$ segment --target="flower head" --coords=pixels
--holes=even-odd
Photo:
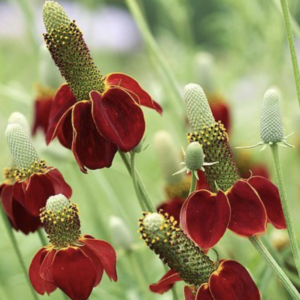
[[[94,169],[110,167],[117,149],[126,152],[133,150],[142,140],[145,129],[145,122],[143,113],[140,107],[142,105],[156,110],[161,113],[161,108],[140,86],[133,78],[121,73],[112,73],[103,77],[93,61],[81,31],[77,26],[75,22],[71,22],[66,13],[58,3],[48,0],[44,5],[43,16],[47,34],[44,35],[47,46],[55,63],[68,84],[63,85],[58,91],[54,99],[50,114],[49,125],[46,137],[47,144],[57,137],[62,145],[71,149],[82,171],[86,173],[86,168]]]
[[[109,278],[115,281],[117,280],[116,268],[116,253],[110,244],[104,241],[94,239],[91,235],[80,236],[80,226],[79,213],[77,205],[71,203],[64,195],[59,194],[49,198],[45,207],[42,211],[40,216],[43,223],[51,244],[39,250],[33,259],[29,270],[29,274],[32,285],[37,292],[42,295],[52,293],[57,287],[65,293],[73,300],[85,300],[89,298],[93,288],[100,283],[104,270]]]

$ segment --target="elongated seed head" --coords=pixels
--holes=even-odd
[[[24,115],[19,112],[13,112],[10,116],[8,120],[8,124],[19,124],[24,130],[26,134],[30,135],[30,128],[27,120]]]

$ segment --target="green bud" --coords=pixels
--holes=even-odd
[[[109,220],[109,223],[115,243],[121,248],[126,250],[130,250],[133,243],[133,239],[131,234],[126,225],[122,219],[116,216],[111,216]]]
[[[59,194],[49,197],[46,203],[46,209],[51,211],[56,212],[63,209],[65,206],[66,208],[68,207],[70,203],[68,199],[62,194]]]
[[[35,148],[33,145],[31,140],[29,136],[22,127],[18,124],[9,124],[5,132],[7,143],[9,147],[12,157],[14,165],[19,169],[30,169],[33,164],[39,160],[39,158]]]
[[[138,145],[131,151],[134,153],[139,153],[143,150],[144,140],[142,139]]]
[[[284,137],[284,134],[281,114],[280,109],[280,104],[279,93],[274,89],[269,89],[265,94],[263,99],[260,132],[261,138],[264,143],[277,143],[283,141]]]
[[[160,131],[155,134],[154,139],[154,145],[162,172],[166,182],[168,184],[174,185],[179,183],[183,180],[184,176],[183,174],[178,174],[178,176],[172,176],[177,171],[181,161],[181,158],[177,147],[171,135],[166,131]]]
[[[215,121],[211,111],[208,101],[205,94],[203,90],[199,85],[191,83],[185,86],[184,93],[184,101],[186,106],[186,110],[189,123],[193,131],[198,132],[205,126],[210,127]]]
[[[204,160],[204,154],[202,148],[198,142],[193,142],[189,144],[186,150],[185,159],[185,166],[186,166],[188,170],[195,171],[199,170],[203,168]]]
[[[24,115],[19,112],[15,112],[11,114],[8,120],[8,124],[19,124],[24,130],[26,134],[30,135],[30,128],[28,123],[27,120]]]

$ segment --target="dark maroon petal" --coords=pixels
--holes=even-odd
[[[39,216],[41,208],[45,207],[47,201],[50,196],[55,195],[55,191],[53,186],[47,175],[48,174],[33,174],[27,181],[26,189],[25,194],[25,202],[27,211],[34,216]]]
[[[104,241],[100,240],[86,238],[80,241],[83,243],[91,250],[96,254],[109,278],[113,280],[113,281],[117,281],[116,264],[116,254],[112,246],[108,243]]]
[[[51,109],[53,97],[42,97],[37,99],[36,98],[34,105],[34,122],[32,130],[32,134],[35,135],[38,129],[40,129],[46,134],[48,127],[49,121],[49,117]]]
[[[286,229],[286,225],[282,207],[279,193],[278,189],[272,182],[265,178],[258,176],[252,176],[248,181],[251,186],[256,190],[260,197],[266,209],[269,222],[273,224],[275,228],[280,229]]]
[[[54,190],[54,194],[62,194],[68,198],[68,199],[71,198],[72,194],[72,190],[70,186],[67,184],[62,175],[56,168],[53,168],[45,174],[51,182],[53,186]]]
[[[184,207],[181,212],[184,215],[181,217],[185,219],[185,223],[182,227],[183,231],[188,234],[189,237],[203,249],[208,249],[214,246],[221,238],[224,234],[228,226],[230,219],[230,207],[226,196],[221,190],[216,194],[210,192],[206,190],[201,190],[195,192],[189,196]]]
[[[64,114],[60,120],[59,124],[55,133],[59,141],[65,148],[70,149],[71,149],[73,140],[73,132],[72,115],[73,107],[72,107]]]
[[[9,185],[3,184],[1,190],[1,199],[3,208],[7,216],[13,221],[13,210],[12,206],[13,196],[13,185]]]
[[[247,271],[243,266],[236,262],[231,260],[222,261],[218,269],[211,275],[209,283],[211,294],[213,295],[213,299],[218,300],[261,300],[260,295],[258,289],[255,284],[253,280]]]
[[[230,223],[228,227],[234,232],[240,235],[247,237],[255,235],[264,233],[266,230],[267,220],[267,216],[265,208],[259,196],[255,190],[246,181],[238,180],[234,185],[227,193],[231,208],[231,219]]]
[[[94,287],[96,287],[100,282],[102,278],[104,270],[101,262],[97,255],[89,248],[85,245],[84,247],[81,247],[81,249],[87,257],[89,257],[91,260],[95,269],[97,275],[95,280]]]
[[[93,107],[93,116],[96,125],[100,133],[108,140],[116,144],[121,151],[128,152],[137,146],[142,139],[145,131],[145,122],[143,113],[139,105],[132,99],[130,95],[122,90],[115,88],[111,88],[102,95],[95,91],[91,92],[92,103]]]
[[[150,290],[155,293],[162,294],[166,292],[172,288],[176,282],[183,280],[179,277],[179,276],[177,272],[173,270],[169,270],[158,282],[149,286]]]
[[[195,300],[195,297],[190,287],[186,286],[184,288],[184,292],[185,300]]]
[[[50,282],[47,281],[43,279],[40,275],[40,268],[43,261],[48,252],[49,251],[44,248],[43,248],[38,251],[38,252],[33,259],[30,266],[29,271],[29,277],[32,285],[37,293],[44,295],[46,291],[48,295],[56,289],[56,286]]]
[[[113,87],[117,87],[122,88],[128,92],[130,93],[130,94],[136,102],[143,106],[148,107],[154,109],[159,113],[161,114],[162,113],[162,109],[160,105],[153,100],[147,92],[142,89],[136,80],[135,80],[131,77],[125,74],[119,73],[113,73],[106,75],[105,82],[105,83]]]
[[[56,136],[57,134],[57,129],[60,125],[60,122],[63,116],[70,110],[73,105],[77,102],[75,97],[67,84],[63,84],[59,89],[54,97],[53,102],[51,108],[49,119],[49,124],[46,136],[46,141],[48,145]]]
[[[229,132],[231,128],[230,111],[228,105],[224,102],[218,101],[214,101],[216,102],[210,102],[210,106],[212,111],[212,113],[216,122],[221,121],[221,122],[224,126],[225,127],[227,132]]]
[[[81,251],[80,247],[77,248],[73,247],[69,247],[60,250],[57,252],[52,265],[52,274],[54,282],[57,286],[73,300],[84,300],[88,299],[92,291],[96,277],[96,273],[92,261]]]
[[[160,204],[157,208],[157,211],[163,210],[164,213],[168,213],[169,215],[174,217],[177,222],[181,221],[179,220],[180,212],[181,208],[184,202],[184,199],[182,198],[174,198]]]
[[[21,205],[26,206],[25,200],[25,196],[26,182],[15,182],[13,186],[13,198],[21,204]]]
[[[45,280],[53,283],[52,268],[54,259],[57,252],[57,250],[53,249],[46,255],[46,256],[43,261],[40,268],[40,276]]]
[[[213,298],[210,291],[209,286],[206,282],[205,284],[202,284],[199,289],[196,296],[196,300],[217,300]]]
[[[72,149],[74,155],[76,159],[78,164],[83,172],[86,173],[86,167],[93,170],[111,166],[114,156],[117,150],[116,146],[102,137],[98,131],[94,123],[91,112],[91,103],[88,101],[79,101],[75,106],[73,110],[73,115],[72,117],[73,121],[74,135]]]
[[[200,190],[204,189],[206,190],[210,190],[209,184],[208,184],[206,179],[205,174],[203,171],[199,170],[198,171],[198,178],[196,186],[196,190]]]

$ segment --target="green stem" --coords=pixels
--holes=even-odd
[[[248,238],[254,247],[260,255],[267,263],[273,270],[280,279],[288,292],[292,297],[294,299],[300,299],[300,296],[297,290],[283,271],[271,255],[266,248],[259,239],[256,236]]]
[[[14,234],[10,223],[1,205],[0,204],[0,209],[2,217],[3,220],[8,234],[14,249],[17,256],[23,272],[27,283],[28,284],[32,294],[33,298],[33,299],[38,300],[38,296],[33,288],[29,279],[28,272],[26,267],[20,250],[18,246],[17,241]]]
[[[291,22],[289,9],[287,0],[280,0],[285,24],[287,38],[290,51],[291,58],[293,67],[294,76],[296,87],[298,100],[299,106],[300,104],[300,77],[299,68],[296,51],[293,33],[292,30],[292,26]]]
[[[176,289],[175,285],[174,285],[171,290],[172,292],[173,300],[179,300],[179,299]]]
[[[152,202],[144,184],[137,170],[135,170],[136,182],[137,180],[138,187],[141,194],[144,199],[144,203],[148,203],[146,205],[148,208],[150,212],[152,212],[157,211],[152,203]],[[128,158],[126,154],[126,153],[119,151],[119,153],[130,175],[132,174],[131,166]]]
[[[300,253],[299,249],[296,235],[293,224],[286,192],[283,178],[283,174],[280,162],[278,150],[278,145],[274,143],[271,147],[273,158],[275,169],[276,176],[282,205],[286,223],[290,241],[292,251],[296,267],[299,275],[300,275]]]
[[[142,195],[141,195],[139,187],[136,179],[135,164],[135,153],[131,153],[131,175],[134,187],[140,206],[143,211],[148,211],[149,209],[146,202],[144,203]]]
[[[37,231],[39,238],[41,242],[42,246],[46,246],[48,244],[47,239],[46,239],[42,228],[39,228]]]
[[[182,100],[180,92],[179,92],[177,83],[172,71],[171,70],[160,50],[153,36],[150,31],[141,11],[138,5],[135,0],[126,0],[127,5],[133,16],[140,30],[148,48],[150,50],[153,57],[156,63],[159,67],[162,72],[162,77],[166,82],[170,91],[173,93],[173,97],[170,97],[174,103],[174,108],[178,116],[182,116]]]
[[[192,179],[190,188],[189,193],[189,195],[194,192],[196,187],[197,179],[193,171],[191,173]]]

